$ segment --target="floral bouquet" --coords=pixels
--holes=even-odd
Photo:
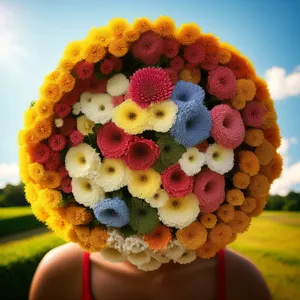
[[[282,158],[276,151],[280,144],[280,136],[275,109],[266,84],[256,73],[250,61],[230,45],[220,42],[213,34],[204,34],[195,23],[185,24],[177,29],[173,20],[165,15],[152,22],[146,18],[136,19],[131,26],[125,19],[118,18],[111,20],[107,26],[91,29],[84,40],[69,42],[56,69],[47,75],[40,89],[40,98],[26,111],[24,129],[19,133],[20,170],[27,198],[36,217],[67,241],[77,242],[86,252],[99,251],[105,259],[114,262],[126,260],[145,271],[154,270],[171,260],[183,264],[193,262],[197,257],[212,258],[218,250],[235,240],[238,234],[247,231],[252,218],[262,213],[271,184],[281,174]]]

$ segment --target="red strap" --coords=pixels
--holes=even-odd
[[[225,249],[223,248],[217,252],[218,263],[217,264],[217,280],[218,284],[217,295],[217,300],[225,300],[226,298],[226,282],[225,263]]]
[[[90,288],[90,253],[88,252],[83,252],[82,271],[82,300],[92,300],[92,298]]]

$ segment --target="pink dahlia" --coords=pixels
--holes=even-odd
[[[61,178],[63,179],[67,177],[68,177],[69,174],[65,167],[66,166],[60,166],[58,170],[58,172]]]
[[[70,141],[72,145],[73,146],[77,146],[82,143],[84,139],[84,135],[80,132],[78,130],[74,130],[70,135]]]
[[[174,57],[178,54],[180,46],[179,42],[174,39],[167,39],[166,41],[165,39],[164,52],[165,56],[169,58],[173,58]]]
[[[142,108],[146,108],[153,103],[155,103],[166,100],[170,98],[174,87],[168,75],[162,68],[148,67],[146,68],[137,70],[133,75],[130,82],[129,91],[131,93],[132,99],[135,102]]]
[[[248,126],[259,128],[262,125],[266,111],[266,110],[262,104],[260,102],[256,101],[249,101],[246,106],[242,111],[242,115],[245,125]]]
[[[72,193],[72,187],[71,180],[68,176],[67,178],[64,178],[61,183],[61,188],[64,193]]]
[[[200,172],[200,174],[196,177],[193,189],[193,192],[197,197],[200,203],[200,211],[203,213],[210,213],[215,211],[225,199],[225,177],[207,168]]]
[[[119,95],[121,96],[113,96],[112,98],[112,102],[114,106],[115,107],[121,104],[125,100],[124,95]],[[130,98],[125,98],[128,99]]]
[[[50,149],[48,146],[42,143],[40,143],[34,147],[30,152],[31,156],[33,161],[36,162],[43,164],[44,163],[49,159],[51,150]]]
[[[64,135],[60,134],[55,134],[51,136],[50,136],[49,140],[48,140],[50,148],[54,151],[60,151],[64,149],[66,145],[66,139]]]
[[[52,151],[49,158],[44,165],[45,169],[49,171],[56,171],[61,164],[61,157],[59,152],[53,151]]]
[[[68,116],[70,114],[71,110],[71,106],[65,103],[58,103],[55,108],[55,112],[59,117],[64,118]]]
[[[183,172],[179,164],[178,163],[173,165],[168,168],[163,172],[161,177],[163,186],[170,196],[175,197],[182,197],[192,192],[193,186],[193,181],[194,183],[193,177],[186,175],[184,171]]]
[[[152,31],[148,31],[144,33],[143,33],[137,41],[133,44],[132,51],[133,55],[147,65],[157,64],[164,50],[164,40],[157,34]]]
[[[97,137],[97,144],[103,156],[110,158],[118,158],[124,155],[129,145],[133,138],[133,136],[126,133],[120,128],[118,128],[114,123],[110,122],[102,126],[99,131]]]
[[[215,69],[209,72],[208,79],[208,92],[216,97],[221,100],[230,99],[235,96],[237,87],[237,84],[235,76],[233,72],[229,68],[221,66],[220,66]]]
[[[178,72],[174,69],[170,68],[165,68],[164,70],[169,76],[169,77],[173,84],[174,85],[176,84],[179,78]]]
[[[64,119],[64,123],[62,127],[60,129],[61,134],[63,134],[65,136],[69,136],[76,127],[77,125],[76,119],[70,116]]]
[[[211,117],[212,119],[212,123],[211,134],[217,144],[219,144],[227,148],[233,149],[239,146],[243,142],[245,133],[245,127],[239,111],[233,108],[226,104],[222,104],[214,107],[210,112]]]
[[[143,138],[135,138],[129,145],[125,155],[124,160],[126,164],[130,169],[135,170],[144,170],[149,168],[153,165],[160,154],[160,150],[158,146],[156,145],[154,141],[145,139]]]
[[[195,43],[185,47],[183,55],[186,60],[190,63],[195,64],[197,64],[202,63],[206,56],[205,48],[201,45],[199,43]]]
[[[203,62],[200,63],[200,67],[206,70],[213,70],[217,68],[218,66],[218,59],[217,55],[207,53]]]
[[[100,66],[100,70],[102,74],[107,75],[111,74],[114,68],[114,64],[112,60],[108,59],[104,59]]]
[[[179,56],[177,56],[173,58],[170,62],[170,64],[171,68],[179,72],[181,70],[184,68],[184,64],[185,64],[183,59]]]
[[[84,61],[80,61],[82,62],[77,63],[75,67],[74,66],[74,71],[78,78],[84,80],[90,78],[94,73],[94,64],[89,62]]]

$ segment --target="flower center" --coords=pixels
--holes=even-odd
[[[159,119],[160,118],[164,116],[164,112],[160,110],[156,111],[156,115]]]
[[[86,185],[85,186],[86,190],[91,190],[92,188],[91,184],[88,182],[84,184]]]
[[[177,199],[176,199],[172,201],[172,205],[174,208],[178,208],[180,204],[179,200]]]
[[[159,194],[157,193],[155,193],[153,197],[156,201],[159,197]]]
[[[171,179],[176,182],[180,182],[180,181],[182,177],[180,172],[175,172],[171,175]]]
[[[148,179],[149,178],[145,175],[141,175],[140,178],[141,183],[142,182],[146,182]]]
[[[104,105],[100,105],[99,108],[100,111],[104,111],[105,110],[105,106]]]
[[[135,120],[137,116],[136,113],[132,112],[131,111],[128,115],[128,118],[131,120]]]
[[[188,160],[192,162],[194,159],[194,155],[193,157],[192,155],[188,157]]]
[[[215,159],[217,159],[221,156],[220,155],[218,152],[214,152],[212,156],[214,160]]]
[[[86,162],[86,158],[84,156],[80,156],[78,159],[79,163],[81,164],[85,164]]]
[[[229,117],[225,117],[223,121],[223,127],[228,128],[230,125],[231,121]]]
[[[107,171],[109,172],[107,173],[114,173],[115,172],[115,168],[113,167],[108,167]]]

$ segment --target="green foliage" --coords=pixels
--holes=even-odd
[[[14,299],[28,299],[28,294],[31,281],[35,271],[40,261],[47,252],[53,248],[65,243],[57,237],[55,237],[53,233],[47,233],[35,237],[15,242],[8,243],[0,246],[0,275],[1,299],[9,300]]]
[[[24,187],[24,186],[21,182],[20,184],[16,186],[9,184],[3,189],[2,190],[0,194],[0,207],[19,206],[24,206],[29,205],[25,198]]]
[[[294,211],[300,211],[300,193],[297,193],[292,191],[286,196],[274,195],[270,195],[267,202],[266,206],[266,210],[275,210]]]

